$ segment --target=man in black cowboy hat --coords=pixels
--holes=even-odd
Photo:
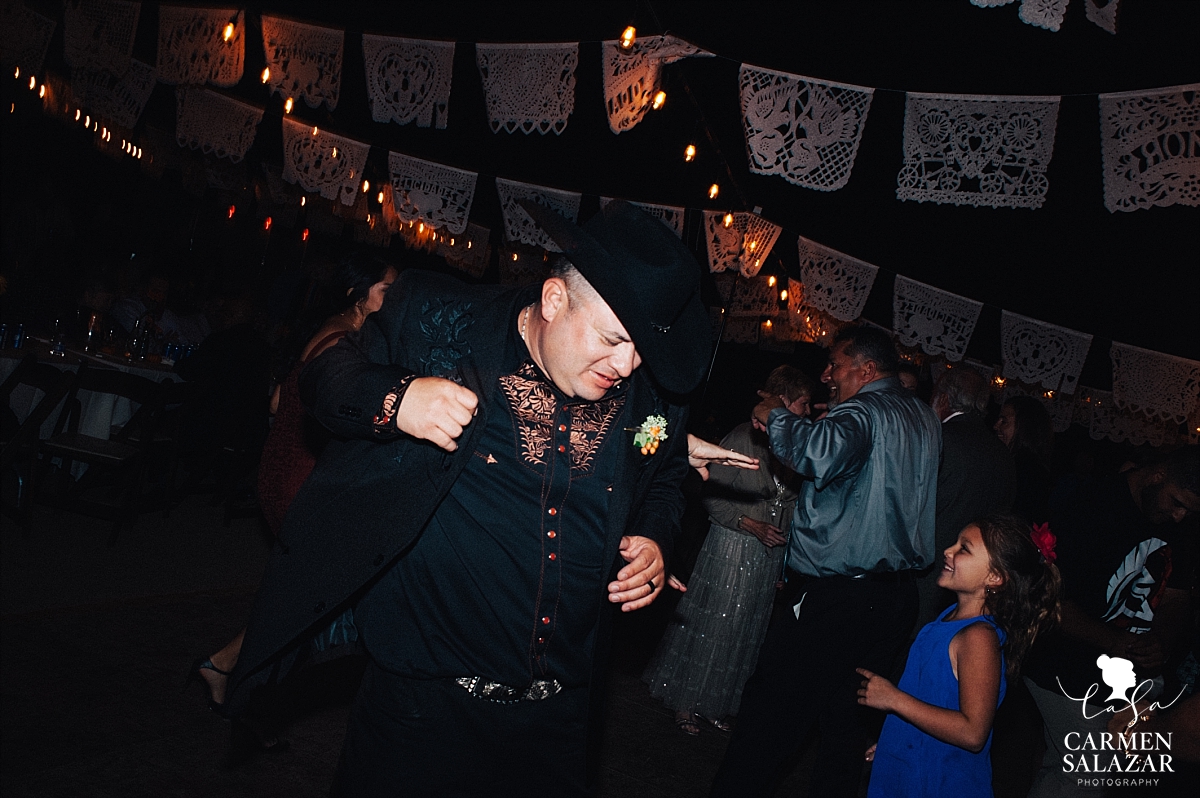
[[[371,661],[354,708],[333,791],[337,795],[587,793],[588,716],[594,707],[613,607],[629,612],[650,604],[666,586],[666,564],[683,506],[679,485],[688,468],[683,397],[698,386],[709,358],[707,319],[699,299],[699,266],[665,225],[626,202],[612,202],[582,229],[537,205],[526,208],[565,253],[542,285],[513,289],[466,285],[431,273],[405,272],[365,326],[314,361],[300,377],[305,406],[337,436],[288,511],[281,552],[272,558],[256,600],[228,704],[233,713],[244,707],[251,689],[290,669],[304,641],[350,605]]]

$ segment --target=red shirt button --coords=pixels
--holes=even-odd
[[[557,509],[552,507],[548,510],[548,514],[554,517],[557,513]]]
[[[560,424],[558,427],[558,431],[560,432],[564,432],[568,429],[567,428],[565,424]]]
[[[541,620],[544,625],[548,625],[550,623],[550,619],[548,616],[544,616]]]
[[[544,643],[544,638],[540,637],[536,641],[540,644]]]
[[[548,538],[552,538],[550,539],[556,538],[556,531],[552,530],[550,530],[547,534]]]
[[[557,559],[557,557],[556,553],[549,553],[548,558],[552,561],[553,561]]]
[[[564,446],[566,445],[559,445],[557,448],[558,452],[562,453],[565,452],[566,447]]]

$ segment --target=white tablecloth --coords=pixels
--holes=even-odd
[[[79,433],[108,440],[114,426],[119,427],[128,422],[138,407],[128,399],[110,394],[79,390],[78,395],[81,407]],[[60,358],[39,349],[39,360],[61,369],[77,371],[81,360],[88,360],[89,366],[111,368],[145,377],[156,383],[165,379],[180,381],[179,377],[164,367],[130,363],[123,360],[94,357],[69,350],[66,357]],[[10,399],[10,404],[19,422],[23,422],[43,396],[43,392],[27,385],[19,385]],[[0,382],[7,378],[15,369],[28,350],[6,350],[0,354]],[[61,402],[43,424],[39,438],[46,439],[51,436],[62,407]]]

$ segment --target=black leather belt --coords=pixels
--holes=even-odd
[[[560,692],[564,687],[556,680],[535,680],[526,688],[517,688],[490,681],[478,676],[456,677],[454,682],[475,697],[494,702],[507,704],[522,701],[537,701],[546,699]]]
[[[858,581],[867,581],[883,583],[896,583],[911,578],[913,574],[912,570],[885,572],[870,572],[851,576],[841,575],[835,575],[828,577],[819,577],[802,574],[788,567],[786,574],[788,581],[803,583],[820,579],[848,579]]]
[[[870,572],[849,577],[856,580],[863,580],[884,583],[895,583],[912,576],[911,571],[895,571],[891,572]]]

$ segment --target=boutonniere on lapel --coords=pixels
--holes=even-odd
[[[650,455],[655,453],[660,442],[668,437],[666,433],[667,421],[664,416],[651,414],[639,427],[630,430],[635,432],[633,442],[635,447],[640,449],[642,455]]]

